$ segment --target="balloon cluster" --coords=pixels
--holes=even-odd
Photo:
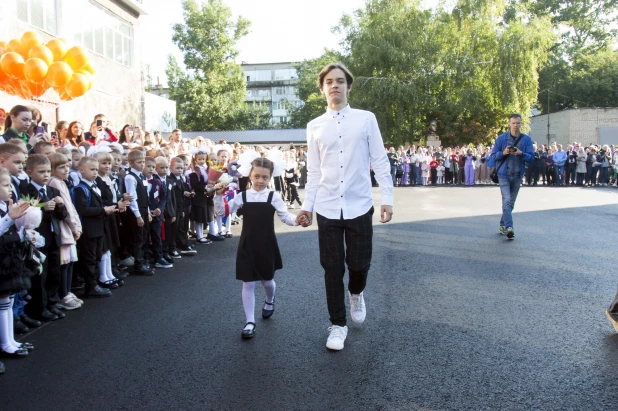
[[[21,39],[13,39],[8,42],[0,41],[0,91],[27,99],[40,97],[50,88],[54,89],[63,101],[68,101],[83,95],[92,88],[94,71],[83,48],[77,46],[69,48],[63,39],[53,39],[44,44],[36,32],[29,31],[22,34]]]

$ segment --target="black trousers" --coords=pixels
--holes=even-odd
[[[564,181],[566,185],[570,185],[568,184],[575,185],[576,183],[576,170],[577,164],[575,163],[567,163],[565,167],[566,176]]]
[[[162,250],[164,254],[168,254],[176,250],[177,223],[178,219],[176,219],[172,224],[172,217],[168,217],[164,219],[165,238],[163,242]]]
[[[149,226],[148,235],[149,233],[149,240],[144,248],[145,261],[149,261],[154,254],[154,259],[155,261],[159,260],[162,256],[162,221],[160,216],[153,219]]]
[[[190,217],[191,207],[190,205],[186,205],[182,211],[183,215],[179,212],[177,216],[177,219],[176,223],[177,227],[176,234],[176,246],[182,249],[186,248],[188,245],[188,234]]]
[[[86,294],[96,286],[98,277],[97,275],[98,263],[101,259],[102,255],[103,243],[104,237],[87,238],[87,236],[83,236],[78,239],[77,245],[79,256],[80,267],[82,271],[85,282],[85,292]]]
[[[349,274],[348,290],[353,294],[360,294],[365,288],[372,255],[372,239],[373,235],[372,216],[374,211],[373,206],[368,212],[354,219],[329,219],[317,213],[320,258],[320,262],[325,271],[325,284],[328,308],[331,324],[341,326],[346,326],[345,288],[344,283],[345,267],[347,263]]]
[[[149,230],[148,209],[139,209],[141,217],[144,221],[144,225],[140,228],[137,224],[137,219],[131,210],[127,221],[129,230],[131,234],[131,238],[130,251],[135,260],[134,269],[138,270],[145,265],[148,265],[148,262],[144,260],[144,246],[147,242]]]
[[[26,311],[34,317],[38,317],[44,309],[50,306],[54,306],[58,301],[58,291],[60,280],[60,266],[59,249],[55,242],[55,238],[52,236],[51,240],[46,238],[46,247],[42,248],[41,251],[47,258],[43,264],[41,275],[35,275],[31,280],[31,287],[28,293],[32,296],[32,300],[26,305]]]

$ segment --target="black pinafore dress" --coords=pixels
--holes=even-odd
[[[263,281],[268,281],[273,279],[276,270],[283,268],[282,261],[274,229],[274,219],[275,209],[271,203],[274,192],[270,192],[267,202],[247,202],[246,191],[242,191],[243,203],[243,226],[238,248],[236,262],[236,279],[244,282]]]

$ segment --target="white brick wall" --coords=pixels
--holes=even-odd
[[[592,144],[598,144],[598,126],[618,126],[618,108],[581,108],[579,109],[571,109],[549,114],[551,140],[564,145],[576,141],[585,145]],[[541,144],[547,144],[547,115],[531,117],[530,122],[531,126],[530,134],[533,140]]]

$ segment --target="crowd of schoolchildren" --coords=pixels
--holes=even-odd
[[[492,146],[470,147],[466,146],[449,148],[419,147],[413,145],[406,148],[402,146],[397,148],[391,147],[387,153],[390,163],[394,186],[461,185],[493,185],[490,176],[495,167],[490,157]],[[534,144],[535,156],[532,162],[526,163],[524,183],[528,185],[575,186],[618,186],[618,147],[606,145],[600,146],[592,145],[586,146],[579,143],[570,144],[565,148],[555,142],[548,146]]]
[[[67,311],[79,309],[88,298],[104,298],[123,285],[127,275],[153,276],[156,269],[169,269],[186,257],[197,254],[196,246],[220,242],[232,236],[232,226],[240,221],[232,204],[233,198],[250,187],[248,178],[239,173],[238,157],[246,147],[214,142],[199,137],[190,141],[183,139],[181,130],[175,130],[166,142],[159,133],[145,133],[137,126],[126,125],[116,134],[104,114],[95,115],[88,133],[79,121],[59,122],[52,130],[43,120],[38,109],[19,105],[7,112],[0,110],[0,243],[0,347],[2,356],[24,358],[34,346],[15,341],[15,333],[24,333],[47,322],[64,318]],[[306,158],[303,149],[291,148],[281,152],[286,169],[271,181],[288,208],[294,208],[294,202],[302,205],[296,189],[306,183]],[[215,182],[210,172],[229,175],[227,184]],[[266,155],[267,148],[255,147],[256,151]],[[28,212],[38,208],[40,213]],[[0,362],[0,373],[5,371]]]

